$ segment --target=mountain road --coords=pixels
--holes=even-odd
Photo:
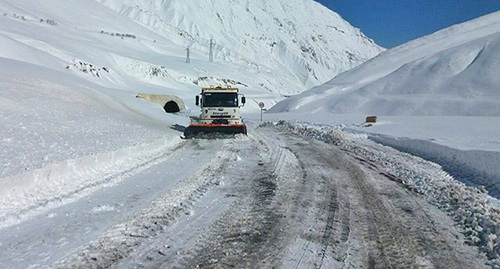
[[[446,213],[429,203],[421,196],[405,188],[395,176],[380,171],[375,164],[330,144],[270,127],[251,127],[248,136],[237,136],[233,139],[198,139],[186,140],[156,164],[136,172],[116,184],[104,187],[90,194],[44,212],[17,224],[0,229],[0,268],[38,268],[42,267],[69,268],[483,268],[488,260],[474,247],[464,244],[465,240],[460,230]]]

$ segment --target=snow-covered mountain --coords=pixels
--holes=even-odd
[[[292,111],[299,111],[303,113],[368,114],[392,116],[405,115],[427,116],[500,116],[500,12],[496,12],[462,24],[456,25],[384,52],[368,62],[300,95],[288,99],[273,107],[273,112]]]
[[[335,75],[352,68],[380,53],[382,49],[376,45],[358,29],[354,28],[337,14],[316,2],[309,0],[260,0],[254,1],[244,0],[221,0],[217,1],[205,0],[190,1],[177,0],[148,1],[144,0],[97,0],[109,7],[156,32],[169,37],[177,44],[206,52],[212,38],[215,42],[215,59],[249,65],[261,70],[280,70],[280,76],[284,74],[308,88],[326,81]],[[286,93],[294,93],[288,90],[282,89]]]
[[[332,11],[311,0],[283,1],[207,1],[165,0],[161,1],[127,0],[67,1],[62,4],[58,1],[46,1],[42,2],[1,0],[0,7],[2,18],[2,57],[41,65],[60,71],[85,68],[85,65],[101,66],[111,70],[105,77],[101,71],[99,80],[109,80],[108,87],[125,89],[132,84],[147,83],[184,90],[186,99],[190,102],[200,83],[215,84],[225,79],[250,89],[250,94],[267,95],[271,101],[284,95],[296,94],[327,81],[331,77],[354,67],[378,54],[382,49]],[[210,40],[214,41],[214,58],[216,63],[208,64]],[[191,65],[184,64],[187,46],[191,51]]]

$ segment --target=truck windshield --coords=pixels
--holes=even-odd
[[[204,93],[203,96],[203,106],[206,107],[238,107],[238,97],[237,93]]]

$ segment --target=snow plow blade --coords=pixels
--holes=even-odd
[[[221,124],[192,124],[184,130],[184,137],[189,138],[201,136],[205,134],[221,134],[230,135],[239,134],[243,134],[247,135],[246,125],[242,124],[235,125]]]

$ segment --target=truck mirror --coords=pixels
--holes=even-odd
[[[241,100],[242,104],[245,104],[246,102],[246,98],[244,95]]]
[[[200,101],[200,97],[197,95],[195,98],[195,105],[198,106],[199,106]]]

